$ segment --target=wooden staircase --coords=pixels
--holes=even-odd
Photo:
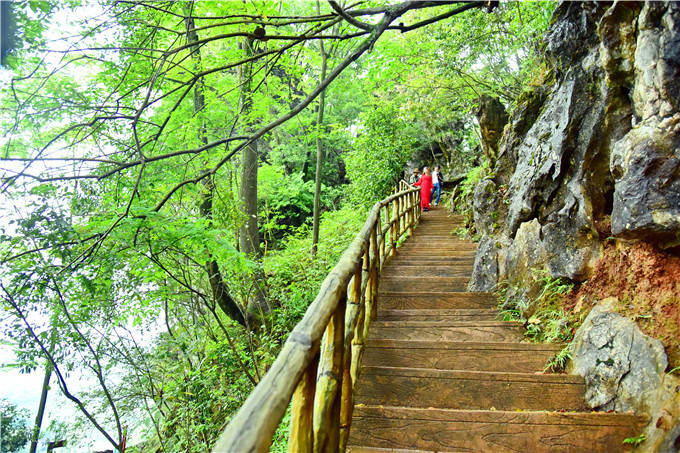
[[[581,377],[563,374],[542,374],[546,361],[562,348],[558,345],[521,343],[523,328],[519,323],[499,321],[495,312],[496,301],[491,294],[466,292],[475,257],[475,244],[455,238],[449,233],[461,224],[461,218],[448,216],[442,207],[423,214],[416,232],[385,265],[380,282],[377,320],[371,324],[357,387],[348,450],[355,453],[390,451],[413,452],[613,452],[626,451],[623,439],[638,435],[647,420],[630,414],[588,412],[584,402],[584,383]]]

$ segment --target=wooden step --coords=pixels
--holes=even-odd
[[[384,340],[375,339],[367,343],[362,362],[364,366],[386,366],[458,370],[479,371],[500,371],[526,373],[541,371],[545,368],[546,362],[562,349],[562,345],[523,343],[458,342],[424,341]]]
[[[388,260],[385,265],[400,265],[419,266],[424,269],[430,266],[460,266],[469,268],[474,265],[474,257],[442,257],[434,258],[427,256],[417,256],[419,255],[406,256],[396,255]],[[471,270],[468,275],[471,275]]]
[[[377,320],[372,323],[369,333],[369,342],[378,339],[403,340],[434,341],[470,342],[486,341],[491,342],[520,342],[524,330],[522,324],[508,321],[476,321],[472,322],[460,321],[383,321]]]
[[[449,218],[441,216],[430,216],[429,218],[425,218],[420,221],[416,227],[416,230],[425,228],[430,227],[451,227],[452,229],[464,227],[466,222],[453,220]]]
[[[397,407],[355,406],[352,421],[348,451],[353,453],[403,450],[435,452],[484,452],[503,453],[507,452],[554,453],[611,453],[627,451],[622,440],[638,435],[647,422],[647,418],[626,414],[600,413],[488,411],[425,409]]]
[[[402,276],[407,277],[417,277],[421,276],[436,277],[462,277],[469,278],[474,265],[470,262],[453,265],[433,265],[413,264],[403,261],[400,263],[390,263],[383,268],[381,278],[389,278]]]
[[[429,233],[419,230],[415,235],[408,239],[408,242],[435,242],[439,241],[449,243],[463,243],[461,244],[470,243],[475,243],[468,240],[462,239],[454,235],[448,234],[443,234]]]
[[[445,292],[466,291],[469,280],[469,276],[461,277],[436,277],[424,276],[404,277],[406,276],[392,277],[384,276],[380,278],[379,287],[381,291],[387,291],[414,292],[431,290]]]
[[[584,379],[579,376],[564,374],[542,374],[451,370],[361,366],[361,379],[356,399],[357,403],[369,405],[386,405],[412,407],[431,407],[452,409],[537,410],[585,410],[587,407],[583,396],[585,391]]]
[[[414,250],[425,251],[433,255],[437,255],[441,252],[448,251],[477,251],[477,243],[466,243],[452,244],[444,243],[422,242],[413,242],[409,241],[398,248],[398,251],[402,251],[402,252]]]
[[[432,213],[422,217],[418,224],[418,226],[433,224],[460,225],[463,226],[465,225],[465,219],[454,217],[448,216],[444,214],[436,214]]]
[[[437,252],[435,257],[431,250],[414,247],[409,247],[407,248],[401,247],[396,249],[396,256],[411,257],[421,257],[439,260],[449,258],[466,258],[474,260],[476,256],[476,250],[456,250],[448,249]]]
[[[434,256],[430,254],[414,252],[404,253],[398,250],[396,254],[388,259],[384,264],[405,265],[416,265],[420,266],[425,265],[429,265],[433,266],[440,265],[449,266],[447,265],[466,264],[464,265],[474,264],[476,256],[477,255],[472,253],[460,254],[457,256],[444,256],[438,255]]]
[[[465,220],[465,216],[449,212],[444,206],[440,205],[437,206],[431,205],[431,210],[422,213],[421,219],[433,218],[438,217],[445,218],[449,221],[464,222]]]
[[[378,311],[378,320],[387,321],[394,321],[398,320],[411,321],[492,321],[499,319],[498,311],[494,309],[410,309],[401,310],[387,309]]]
[[[418,309],[422,308],[433,309],[493,308],[497,306],[498,302],[497,298],[493,295],[489,293],[457,292],[438,292],[432,291],[404,292],[386,291],[381,286],[378,296],[378,309]]]
[[[454,232],[463,225],[459,225],[447,223],[443,223],[441,224],[425,224],[418,227],[415,231],[415,236],[424,235],[436,235],[447,236],[453,238],[457,237]]]

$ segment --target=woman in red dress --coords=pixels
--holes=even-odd
[[[421,207],[423,211],[429,211],[430,202],[430,198],[433,185],[431,176],[428,168],[424,166],[422,175],[417,182],[412,185],[416,186],[420,186],[421,190]]]

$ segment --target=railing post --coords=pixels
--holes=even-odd
[[[402,228],[402,196],[399,196],[396,203],[397,207],[397,239],[401,238]]]
[[[381,271],[381,264],[378,249],[376,229],[374,229],[371,235],[369,260],[371,255],[373,257],[369,265],[369,272],[370,278],[369,282],[370,288],[366,288],[370,297],[367,300],[371,305],[370,315],[372,320],[373,319],[377,318],[379,276]]]
[[[392,214],[390,222],[392,229],[391,227],[392,232],[391,237],[391,256],[394,256],[396,253],[396,246],[398,238],[398,203],[393,200],[391,201],[392,207]]]
[[[345,331],[348,337],[344,343],[342,374],[340,420],[339,421],[339,451],[344,453],[346,446],[350,430],[353,405],[353,393],[356,376],[351,365],[360,363],[361,355],[363,347],[363,339],[357,339],[355,331],[351,327]],[[349,303],[353,305],[357,305],[358,316],[355,318],[358,325],[363,317],[361,288],[362,284],[363,267],[367,259],[365,259],[357,265],[350,289]],[[364,257],[369,254],[369,248],[367,245]],[[361,350],[354,351],[360,347]]]
[[[300,381],[297,386],[293,396],[293,401],[291,413],[291,423],[288,450],[289,453],[313,453],[313,413],[316,385],[318,361],[318,355],[310,364],[303,374]]]
[[[388,229],[384,234],[383,232],[384,230],[382,226],[382,222],[380,222],[379,225],[380,230],[382,238],[381,239],[381,246],[380,244],[381,252],[381,266],[383,261],[385,257],[385,249],[387,241],[387,237],[384,235],[390,230]],[[384,205],[385,213],[385,218],[389,223],[389,214],[388,207]]]
[[[408,205],[409,227],[409,235],[412,236],[413,234],[413,229],[415,221],[415,217],[413,208],[414,202],[414,197],[413,192],[409,192],[408,197]]]
[[[339,301],[336,309],[331,317],[321,342],[319,363],[313,413],[313,453],[334,453],[338,451],[339,443],[341,381],[343,373],[343,358],[344,326],[346,307],[346,296],[342,296]]]

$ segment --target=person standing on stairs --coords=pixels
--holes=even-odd
[[[438,206],[440,200],[441,192],[441,184],[443,180],[441,176],[440,167],[441,166],[437,165],[432,173],[432,183],[433,185],[431,194],[430,199],[433,200],[436,192],[436,199],[433,205]]]
[[[417,168],[416,167],[413,171],[413,172],[409,179],[409,184],[413,185],[413,184],[419,180],[420,176],[420,170]]]
[[[432,178],[429,171],[428,167],[423,167],[423,173],[419,180],[412,185],[421,187],[421,207],[423,211],[429,211],[430,203],[430,198],[432,191]]]

